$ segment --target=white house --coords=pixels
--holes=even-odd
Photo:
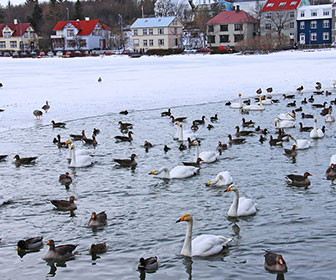
[[[110,43],[110,38],[111,32],[109,27],[102,23],[98,20],[89,20],[87,17],[85,20],[69,21],[59,21],[53,29],[56,33],[56,35],[51,35],[52,45],[54,50],[83,50],[104,49],[108,48]]]

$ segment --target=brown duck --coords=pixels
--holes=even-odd
[[[182,161],[183,165],[188,166],[193,166],[199,168],[200,168],[200,163],[204,161],[200,158],[197,158],[196,162],[183,162]]]
[[[115,138],[117,142],[132,142],[133,139],[132,134],[135,134],[131,131],[129,131],[128,134],[128,136],[117,136],[113,137]]]
[[[309,179],[308,180],[308,176],[312,176],[313,175],[308,172],[305,172],[304,175],[300,175],[292,174],[287,175],[286,178],[288,180],[288,184],[299,187],[308,187],[310,184],[311,183]]]
[[[106,211],[103,211],[97,214],[95,213],[97,212],[93,212],[89,221],[88,224],[89,227],[93,227],[102,226],[106,225],[107,221],[107,216],[105,212]]]
[[[37,157],[32,157],[22,158],[18,155],[16,155],[13,157],[15,160],[15,164],[18,166],[22,164],[35,164],[35,159],[36,161]]]
[[[77,209],[77,207],[74,201],[77,200],[74,196],[70,196],[69,200],[50,200],[51,203],[55,206],[57,210],[69,211],[73,211]]]
[[[242,130],[241,132],[239,126],[235,126],[236,132],[235,134],[237,137],[242,136],[252,136],[254,133],[254,131]]]
[[[131,159],[114,159],[114,161],[118,163],[121,167],[134,167],[138,164],[137,163],[135,160],[136,157],[138,157],[137,155],[133,153],[130,158]]]
[[[235,144],[242,144],[246,142],[245,139],[246,138],[239,138],[233,139],[231,135],[230,134],[227,136],[229,139],[229,143],[230,145]]]
[[[68,135],[74,140],[72,141],[81,141],[81,140],[86,138],[85,131],[86,130],[82,130],[82,134],[79,135],[73,134]]]
[[[298,147],[295,145],[293,145],[291,149],[284,149],[284,155],[291,157],[296,157],[297,153],[296,148]]]
[[[61,174],[59,177],[59,181],[60,183],[68,188],[71,183],[72,183],[72,179],[69,173],[69,172],[64,173],[66,174]]]
[[[333,164],[331,164],[326,171],[326,174],[327,180],[331,180],[333,182],[336,178],[336,166]]]
[[[72,253],[76,248],[78,245],[69,244],[63,245],[55,246],[54,240],[50,240],[45,244],[48,245],[49,245],[49,249],[45,256],[46,261],[47,260],[54,261],[64,261],[74,257],[74,254]]]
[[[51,121],[53,128],[65,128],[66,124],[67,123],[61,122],[56,122],[53,120]]]
[[[270,271],[271,272],[283,273],[287,272],[287,266],[285,261],[282,256],[283,255],[277,254],[269,250],[267,250],[264,256],[265,258],[264,266],[266,270]]]

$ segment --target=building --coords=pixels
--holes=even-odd
[[[39,48],[38,42],[39,38],[34,29],[30,23],[21,23],[14,19],[14,23],[0,23],[0,51],[32,51]]]
[[[237,42],[256,36],[256,33],[258,29],[258,20],[251,16],[247,12],[239,10],[231,11],[224,11],[220,13],[216,16],[211,19],[207,22],[207,41],[209,47],[230,46],[235,46]]]
[[[235,0],[233,3],[233,5],[235,9],[239,8],[241,10],[245,11],[257,19],[261,18],[260,17],[260,14],[262,9],[266,3],[266,0]]]
[[[303,6],[298,9],[297,22],[298,43],[301,45],[316,45],[331,44],[332,36],[332,7],[331,3],[326,5]]]
[[[182,48],[182,32],[183,26],[179,19],[173,16],[169,17],[145,18],[139,18],[132,24],[130,28],[132,33],[132,44],[134,51],[142,51],[144,52],[151,49],[165,49]]]
[[[106,49],[110,47],[110,42],[111,32],[109,27],[102,23],[98,20],[89,20],[89,17],[84,20],[68,21],[59,21],[52,30],[56,32],[56,35],[51,35],[52,45],[53,50],[87,50],[102,49]]]
[[[268,36],[275,35],[279,40],[278,44],[280,43],[295,44],[297,40],[297,9],[304,5],[309,5],[308,0],[268,0],[265,5],[261,11],[261,15],[260,26],[261,35]],[[280,42],[281,37],[283,35],[287,38],[284,42]]]
[[[335,46],[336,42],[336,1],[332,6],[332,42]]]

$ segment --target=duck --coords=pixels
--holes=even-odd
[[[229,244],[232,239],[231,238],[227,238],[223,236],[219,236],[206,234],[201,235],[197,237],[192,240],[193,218],[191,214],[187,213],[175,222],[178,223],[183,221],[187,222],[187,229],[184,244],[181,251],[181,255],[188,257],[198,256],[205,257],[218,254],[224,250]]]
[[[229,138],[229,143],[230,145],[235,144],[242,144],[246,142],[246,139],[244,138],[239,138],[233,139],[231,135],[230,134],[226,136]]]
[[[43,112],[39,110],[35,110],[34,109],[33,114],[36,118],[37,120],[41,120],[40,119],[43,114]]]
[[[88,156],[93,154],[91,150],[85,149],[75,149],[77,150],[72,149],[71,144],[73,143],[69,140],[68,139],[65,143],[68,147],[68,152],[66,158],[67,160],[71,160],[71,154],[74,153],[75,153],[75,156]]]
[[[200,158],[197,158],[196,162],[183,162],[182,161],[183,165],[187,166],[191,166],[195,167],[200,168],[200,163],[204,161]]]
[[[216,113],[214,116],[210,117],[210,121],[212,122],[216,122],[218,119],[218,117]]]
[[[172,149],[166,145],[164,147],[164,152],[166,153],[170,150]]]
[[[17,243],[17,250],[31,251],[32,250],[34,251],[40,249],[43,245],[43,241],[42,243],[43,237],[41,236],[37,236],[39,237],[34,237],[23,240],[19,240]]]
[[[102,78],[100,76],[98,79],[99,84],[101,81],[102,83]]]
[[[8,155],[0,155],[0,161],[4,161]]]
[[[238,103],[232,103],[230,104],[230,108],[235,109],[242,109],[243,107],[242,99],[241,98],[242,94],[240,92],[238,95]]]
[[[61,174],[59,177],[59,182],[67,188],[69,187],[72,182],[72,179],[69,173],[69,172],[64,173],[66,174]]]
[[[315,108],[325,108],[325,106],[326,106],[328,102],[325,101],[323,104],[312,104],[312,107]]]
[[[51,121],[53,128],[65,128],[66,124],[67,123],[61,122],[56,122],[53,120]]]
[[[297,112],[302,112],[303,110],[303,109],[300,105],[300,107],[295,109],[294,111]]]
[[[52,261],[65,261],[69,259],[74,257],[73,251],[75,250],[78,245],[69,244],[56,246],[54,240],[50,240],[45,244],[48,245],[49,245],[49,249],[45,256],[45,260]]]
[[[172,115],[171,114],[171,110],[169,107],[167,111],[165,111],[161,112],[161,117],[168,116]]]
[[[15,160],[14,162],[16,166],[20,166],[22,164],[26,165],[27,164],[35,164],[35,162],[37,158],[37,156],[33,157],[30,157],[22,158],[18,155],[16,155],[13,157]]]
[[[308,180],[308,176],[312,176],[313,175],[308,172],[305,172],[304,175],[290,174],[286,176],[287,182],[290,185],[300,187],[308,187],[311,183],[309,179]]]
[[[284,94],[282,95],[284,99],[291,99],[295,98],[295,95],[288,95]]]
[[[219,155],[222,155],[222,153],[225,149],[226,151],[228,147],[227,144],[224,143],[223,145],[221,141],[219,141],[217,147],[218,148],[216,148],[219,153]]]
[[[327,178],[327,180],[331,180],[333,182],[336,178],[336,168],[335,164],[331,163],[329,167],[328,168],[325,173]]]
[[[128,136],[117,136],[113,137],[116,139],[116,142],[132,142],[133,140],[132,134],[135,134],[131,131],[129,131],[128,134]]]
[[[138,270],[153,271],[157,270],[159,267],[158,259],[155,255],[154,257],[150,257],[145,259],[144,257],[140,258],[138,265]]]
[[[143,146],[144,146],[146,152],[148,152],[149,148],[152,148],[153,146],[151,143],[146,140],[145,141],[145,142]]]
[[[295,127],[296,123],[295,125],[295,119],[294,121],[290,120],[275,120],[275,127],[278,128],[290,128]]]
[[[224,172],[219,172],[215,178],[216,179],[209,180],[207,184],[205,185],[210,186],[227,186],[233,183],[233,180],[231,175],[229,171],[222,171]]]
[[[277,254],[269,250],[268,249],[265,253],[264,258],[265,256],[264,268],[269,271],[271,272],[282,273],[280,274],[287,272],[287,266],[285,261],[282,256],[283,255]]]
[[[244,104],[249,105],[251,104],[251,100],[249,99],[247,99],[243,101]]]
[[[72,141],[80,141],[85,138],[86,138],[85,131],[86,130],[82,130],[82,133],[78,135],[74,134],[70,134],[69,136],[74,140]]]
[[[120,111],[119,114],[126,115],[128,114],[128,111],[126,110],[122,110],[124,111]]]
[[[251,120],[247,121],[246,120],[245,118],[242,118],[242,126],[245,127],[254,127],[255,123],[255,122]]]
[[[101,254],[106,252],[107,250],[107,248],[106,243],[99,243],[95,244],[92,244],[89,250],[89,254],[93,256],[96,256],[97,254]]]
[[[69,167],[78,168],[91,166],[93,164],[92,161],[91,157],[87,155],[76,156],[76,152],[75,147],[72,143],[71,148],[72,150],[71,157],[69,165]]]
[[[46,104],[42,106],[42,109],[46,112],[44,113],[48,113],[49,108],[50,110],[50,106],[47,100],[46,103]]]
[[[232,103],[229,101],[225,103],[225,106],[230,106]]]
[[[51,203],[55,206],[57,210],[68,211],[73,211],[77,209],[77,207],[75,203],[73,202],[78,199],[77,198],[73,196],[70,196],[69,200],[50,200]]]
[[[302,122],[299,122],[300,130],[300,132],[309,132],[314,128],[312,127],[304,127]]]
[[[207,129],[210,130],[214,128],[214,126],[210,124],[208,124]]]
[[[201,119],[197,119],[193,121],[194,124],[199,125],[205,124],[205,116],[203,115]]]
[[[299,93],[303,93],[302,92],[304,88],[302,85],[296,89]]]
[[[282,141],[283,143],[282,139],[274,138],[273,137],[271,134],[270,137],[269,142],[270,146],[281,146],[283,145]]]
[[[287,107],[296,107],[296,100],[294,100],[294,101],[287,104]]]
[[[317,139],[322,138],[324,137],[324,133],[322,129],[318,129],[317,126],[317,120],[318,119],[314,118],[314,126],[312,130],[310,132],[310,137],[313,139]]]
[[[231,184],[224,192],[234,191],[234,198],[233,202],[228,211],[228,216],[231,217],[237,217],[255,215],[257,211],[256,209],[256,205],[253,201],[253,200],[243,197],[239,197],[239,192],[237,187],[233,184]]]
[[[259,142],[262,143],[266,141],[268,139],[262,135],[260,135]]]
[[[193,132],[197,131],[199,129],[198,125],[197,125],[193,123],[190,128]]]
[[[181,179],[190,177],[195,175],[198,174],[199,170],[199,168],[191,166],[175,166],[170,172],[168,168],[164,167],[160,168],[161,169],[151,171],[149,174],[150,175],[157,175],[163,172],[163,174],[162,178],[165,179]]]
[[[257,94],[261,94],[262,93],[262,89],[260,88],[259,87],[256,91]]]
[[[320,113],[321,116],[325,116],[330,112],[332,112],[332,106],[327,107],[329,108],[323,108],[321,112]]]
[[[297,154],[296,149],[298,147],[294,144],[291,149],[284,149],[284,155],[291,157],[296,157]]]
[[[296,146],[296,150],[304,150],[310,148],[311,144],[311,142],[309,140],[305,139],[295,139],[293,135],[291,134],[290,133],[290,138],[294,141]]]
[[[308,98],[308,102],[313,103],[314,102],[314,98],[312,94],[310,98]]]
[[[96,140],[95,134],[92,134],[92,138],[91,139],[89,138],[84,138],[82,139],[84,143],[84,144],[89,145],[91,145],[95,147],[98,143]]]
[[[137,164],[137,162],[135,160],[136,156],[137,157],[139,156],[133,153],[130,158],[131,159],[114,159],[114,162],[116,162],[122,167],[131,167],[135,168]]]
[[[309,102],[305,99],[307,98],[304,98],[301,102],[301,104],[305,105],[306,104]]]
[[[211,151],[204,151],[200,153],[199,148],[199,142],[197,141],[195,141],[196,147],[195,157],[195,161],[199,158],[201,158],[204,163],[212,163],[216,161],[218,156],[219,155],[215,152]]]
[[[121,130],[129,129],[133,128],[133,124],[131,123],[130,123],[119,121],[118,123]]]
[[[270,94],[271,93],[273,92],[273,88],[271,87],[270,87],[266,89],[266,92]]]
[[[266,129],[261,129],[261,127],[259,126],[254,130],[260,134],[266,135],[268,132],[269,131],[265,128]]]
[[[107,223],[107,216],[105,212],[106,211],[99,212],[101,213],[96,214],[96,212],[92,212],[91,217],[88,223],[88,226],[91,227],[105,226]]]
[[[304,118],[314,118],[314,115],[310,114],[301,113],[301,117]]]
[[[176,122],[182,122],[186,120],[188,118],[186,117],[178,117],[176,118],[172,115],[170,115],[170,119],[171,119],[173,123]]]
[[[95,135],[95,136],[99,134],[100,132],[100,130],[96,128],[94,128],[93,131],[93,135]]]
[[[57,140],[57,144],[58,148],[66,148],[68,145],[66,141],[64,142],[61,141],[61,137],[59,134],[56,136]]]
[[[254,135],[254,131],[252,131],[242,130],[241,132],[239,126],[235,126],[236,132],[235,134],[237,137],[242,136],[250,136]]]

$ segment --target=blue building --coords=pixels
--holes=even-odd
[[[297,20],[297,32],[298,36],[297,40],[300,45],[316,45],[331,44],[332,40],[332,4],[323,5],[303,6],[298,9]]]

